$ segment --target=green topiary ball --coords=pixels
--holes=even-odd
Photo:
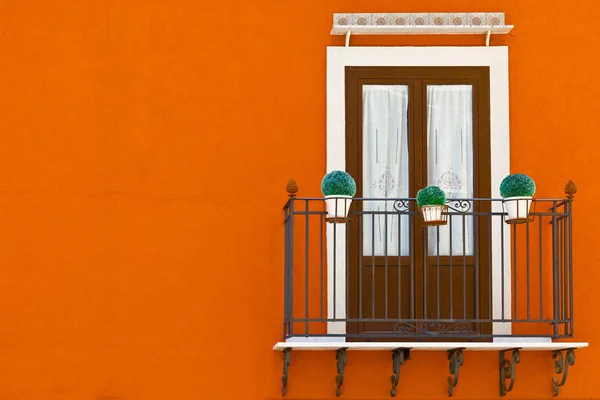
[[[532,178],[524,174],[511,174],[504,178],[500,186],[500,193],[503,198],[514,197],[530,197],[534,195],[536,190],[536,185]]]
[[[353,178],[349,174],[344,171],[337,171],[337,170],[329,173],[324,176],[321,183],[321,189],[324,196],[331,196],[335,195],[342,196],[353,196],[356,192],[356,184]]]
[[[445,194],[439,187],[435,186],[428,186],[418,191],[416,199],[419,207],[423,206],[432,205],[446,205],[446,198]]]

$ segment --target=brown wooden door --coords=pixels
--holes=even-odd
[[[438,333],[452,329],[484,334],[491,330],[491,324],[437,323],[438,320],[487,319],[491,314],[491,284],[489,270],[488,220],[484,217],[451,215],[451,225],[464,231],[462,239],[463,248],[457,247],[456,232],[423,227],[419,216],[407,216],[406,211],[418,212],[414,203],[393,201],[394,196],[414,198],[418,190],[430,184],[438,162],[455,162],[459,157],[447,147],[453,133],[439,132],[433,126],[444,118],[444,93],[459,88],[469,89],[464,96],[473,115],[467,125],[471,134],[468,143],[452,144],[453,148],[469,148],[468,155],[460,154],[461,165],[468,164],[468,184],[472,198],[490,198],[489,101],[489,69],[485,67],[460,68],[346,67],[346,169],[357,181],[357,197],[372,198],[374,193],[385,195],[383,200],[356,202],[354,222],[349,225],[348,316],[364,320],[357,323],[348,323],[347,332],[351,335],[387,334],[392,340],[400,340],[407,334],[421,333],[425,330]],[[394,170],[392,175],[386,167],[373,176],[371,162],[379,164],[384,157]],[[489,203],[472,203],[473,211],[488,211]],[[379,95],[378,91],[390,91],[393,98]],[[375,100],[366,101],[373,92]],[[384,237],[383,246],[375,244]],[[391,123],[388,114],[395,114]],[[453,124],[444,124],[445,131]],[[445,173],[439,180],[448,180]],[[394,185],[394,191],[387,190]]]

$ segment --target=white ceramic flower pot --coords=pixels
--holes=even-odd
[[[447,221],[446,215],[444,215],[444,210],[445,212],[448,206],[442,205],[425,205],[421,207],[421,211],[423,216],[424,224],[430,226],[434,226],[445,225]]]
[[[510,197],[504,199],[503,204],[504,209],[507,214],[506,221],[526,221],[529,215],[530,207],[532,200],[532,196],[524,196],[522,197]]]
[[[346,218],[348,214],[350,206],[352,202],[352,196],[333,195],[329,196],[325,196],[326,209],[327,213],[327,218]]]

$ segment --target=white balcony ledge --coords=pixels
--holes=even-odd
[[[565,349],[573,349],[586,348],[589,344],[585,342],[545,342],[515,339],[497,342],[492,342],[345,342],[341,341],[335,342],[330,341],[312,342],[279,342],[274,345],[273,350],[282,351],[286,349],[312,351],[318,351],[335,350],[343,348],[354,351],[390,351],[400,348],[411,349],[411,351],[444,351],[460,348],[466,351],[500,351],[518,348],[522,351],[553,351]]]

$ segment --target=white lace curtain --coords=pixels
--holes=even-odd
[[[472,85],[429,85],[427,89],[428,145],[428,184],[439,186],[445,193],[448,198],[473,198],[473,122]],[[473,254],[473,217],[456,214],[449,217],[449,224],[439,228],[439,242],[437,235],[437,228],[429,228],[428,253],[436,256],[439,245],[439,255],[463,255],[463,249],[465,255]],[[452,253],[450,253],[450,239],[452,235]]]
[[[394,210],[394,198],[409,198],[408,105],[408,85],[363,85],[363,198],[391,199],[390,200],[364,201],[363,209],[366,213],[363,219],[363,251],[365,255],[409,255],[409,216],[374,214],[367,214],[371,212]],[[473,198],[473,140],[472,85],[427,85],[427,108],[428,184],[440,186],[448,198]],[[473,222],[472,217],[454,213],[448,226],[439,228],[428,228],[428,253],[444,255],[473,255]]]
[[[395,199],[409,197],[408,131],[408,85],[363,85],[363,198]],[[373,214],[365,214],[363,220],[364,239],[363,250],[365,255],[389,255],[409,255],[409,221],[408,216]],[[363,211],[390,211],[394,209],[394,200],[370,201],[366,200],[363,205]]]

